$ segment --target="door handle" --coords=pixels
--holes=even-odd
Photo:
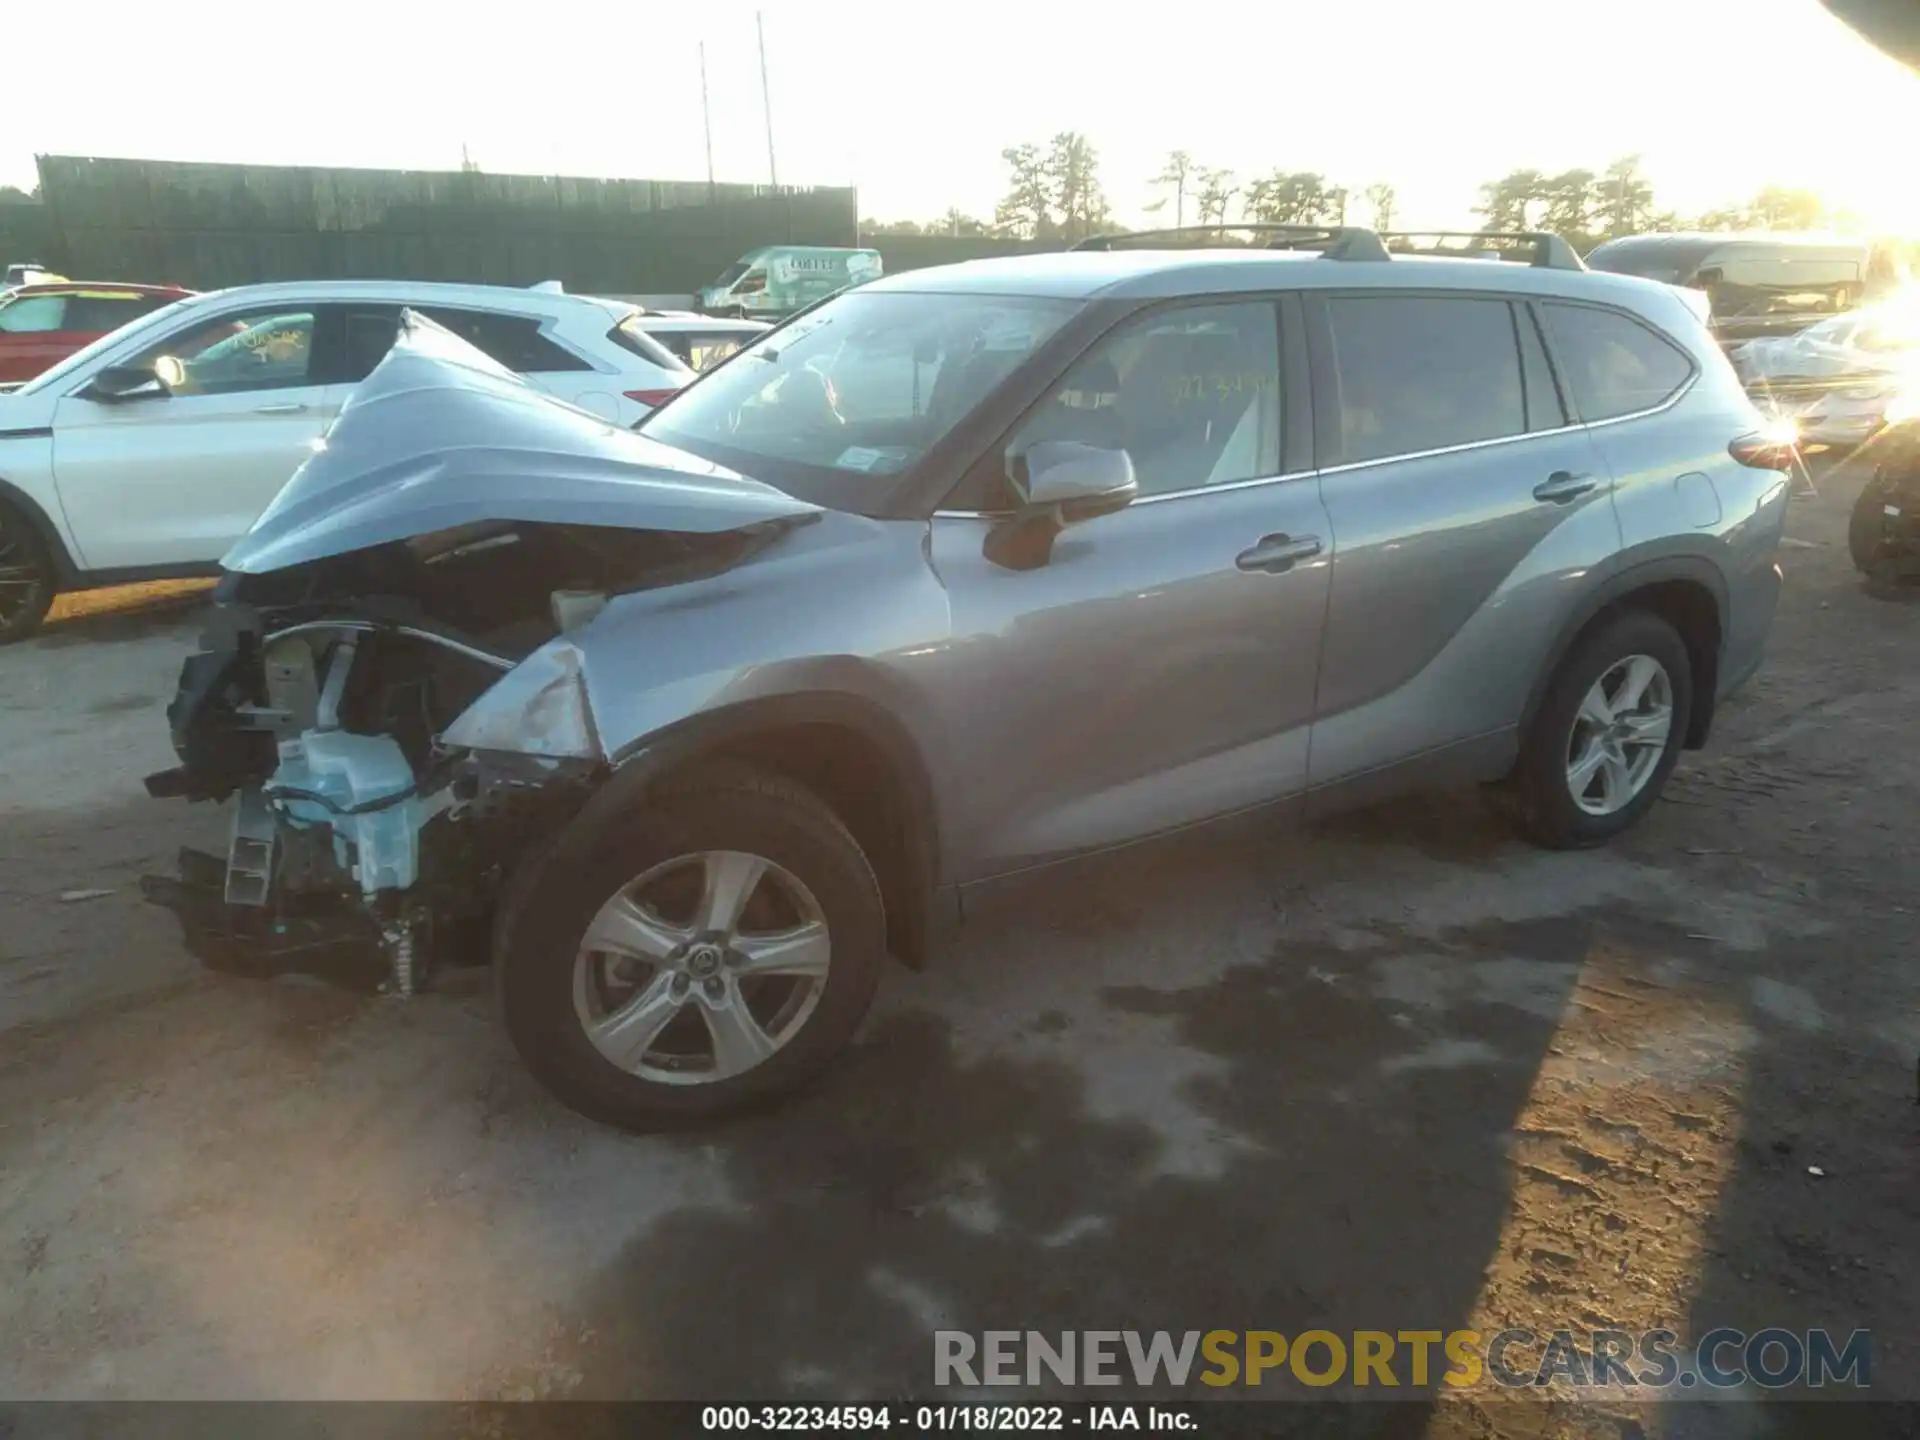
[[[309,407],[303,403],[295,402],[273,404],[257,407],[254,413],[265,416],[293,415],[305,413]]]
[[[1235,560],[1237,569],[1249,572],[1281,573],[1291,568],[1298,561],[1321,554],[1322,543],[1318,536],[1294,537],[1283,533],[1265,536],[1252,547],[1240,553]]]
[[[1598,486],[1599,482],[1593,475],[1563,471],[1555,471],[1542,483],[1534,488],[1532,494],[1537,500],[1563,504],[1590,492]]]

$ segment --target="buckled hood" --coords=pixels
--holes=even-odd
[[[403,312],[399,335],[388,355],[355,390],[323,441],[223,561],[226,570],[260,574],[484,520],[501,520],[691,533],[715,533],[818,513],[819,507],[681,451],[655,442],[549,397],[448,331],[413,312]]]

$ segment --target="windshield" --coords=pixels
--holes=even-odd
[[[712,284],[710,288],[715,289],[724,289],[732,285],[748,272],[748,265],[744,262],[736,262],[725,269]]]
[[[18,388],[14,394],[33,393],[58,384],[67,377],[85,369],[103,352],[118,347],[128,339],[166,325],[176,318],[181,310],[199,297],[184,297],[149,313],[99,338],[55,364]]]
[[[1075,312],[1071,302],[1009,297],[858,290],[848,292],[756,340],[640,423],[643,433],[820,504],[861,513],[883,513],[899,479]]]

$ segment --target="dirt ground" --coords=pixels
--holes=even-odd
[[[863,1042],[827,1082],[784,1109],[704,1134],[640,1140],[596,1127],[550,1103],[517,1066],[474,974],[411,1003],[362,998],[309,981],[252,982],[202,974],[135,885],[184,843],[222,845],[224,815],[144,798],[140,776],[170,762],[162,709],[194,629],[194,590],[94,597],[0,660],[0,1397],[859,1397],[929,1390],[934,1328],[1333,1329],[1822,1327],[1873,1332],[1873,1393],[1920,1400],[1920,1109],[1916,1109],[1920,608],[1864,597],[1845,557],[1845,514],[1860,482],[1833,476],[1792,510],[1787,590],[1768,662],[1640,830],[1605,852],[1549,855],[1521,845],[1469,795],[1401,804],[1302,835],[1218,838],[1127,858],[979,920],[931,973],[892,973]],[[1693,1434],[1698,1404],[1596,1417],[1483,1395],[1427,1408],[1377,1406],[1379,1434]],[[1766,1435],[1773,1406],[1747,1405],[1737,1433]]]

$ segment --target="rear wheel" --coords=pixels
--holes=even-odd
[[[0,504],[0,643],[15,641],[34,633],[56,596],[55,572],[40,536],[28,520],[17,510]]]
[[[1654,804],[1681,752],[1692,709],[1692,671],[1686,647],[1670,623],[1647,611],[1625,611],[1598,626],[1576,646],[1557,671],[1527,736],[1511,784],[1521,828],[1538,844],[1559,849],[1598,845],[1629,828]]]
[[[710,1119],[775,1097],[816,1074],[850,1039],[871,1002],[885,950],[885,923],[878,883],[853,838],[820,800],[784,779],[727,765],[687,775],[650,793],[641,812],[617,818],[577,845],[563,838],[519,902],[502,937],[502,991],[509,1033],[526,1063],[558,1098],[585,1114],[629,1129],[653,1129]]]

